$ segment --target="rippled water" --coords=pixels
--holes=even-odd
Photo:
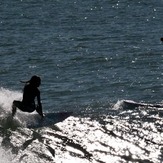
[[[3,162],[94,162],[149,162],[160,163],[162,160],[162,109],[145,107],[141,108],[129,108],[127,109],[123,107],[123,100],[133,100],[138,102],[155,103],[161,103],[162,99],[162,77],[163,73],[162,58],[162,52],[163,46],[160,40],[163,32],[162,23],[163,16],[162,9],[163,2],[150,1],[140,0],[142,1],[115,0],[109,1],[105,0],[69,1],[64,0],[30,1],[21,0],[11,1],[7,0],[0,3],[0,88],[0,117],[1,135],[0,140],[1,144],[0,153]],[[42,84],[40,88],[44,112],[48,112],[73,111],[73,115],[64,120],[47,127],[42,128],[29,128],[28,123],[21,119],[23,116],[30,119],[30,115],[20,113],[13,119],[10,118],[12,100],[21,100],[23,85],[18,81],[23,80],[28,80],[33,74],[37,74],[41,76],[42,80]]]

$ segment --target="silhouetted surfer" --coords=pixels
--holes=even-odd
[[[14,116],[16,112],[16,108],[19,108],[21,111],[26,112],[32,112],[36,110],[41,117],[43,117],[44,116],[42,110],[42,106],[40,98],[40,92],[38,88],[40,86],[41,82],[41,81],[40,77],[36,76],[32,76],[32,77],[29,81],[25,82],[22,83],[26,83],[23,91],[23,97],[22,101],[15,101],[15,100],[13,101],[12,110],[12,116]],[[35,103],[35,98],[37,98],[37,105],[38,103],[37,107]]]

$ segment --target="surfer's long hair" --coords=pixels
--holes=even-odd
[[[34,86],[38,87],[41,83],[41,78],[39,76],[33,75],[35,76],[32,76],[30,80],[26,81],[20,81],[21,83],[30,84],[33,86]]]

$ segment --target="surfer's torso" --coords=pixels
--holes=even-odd
[[[23,101],[22,99],[23,104],[27,105],[31,105],[35,104],[35,97],[39,95],[40,94],[40,90],[39,92],[38,88],[31,86],[33,85],[28,84],[26,86],[25,84],[23,96]]]

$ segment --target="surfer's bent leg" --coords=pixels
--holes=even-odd
[[[16,113],[16,108],[21,108],[22,106],[22,102],[20,101],[15,101],[14,99],[12,106],[12,115],[13,117]]]
[[[16,112],[16,110],[17,108],[24,112],[29,112],[30,113],[34,111],[35,110],[36,110],[35,104],[26,105],[22,103],[24,102],[18,101],[13,101],[12,110],[12,116],[14,116]]]
[[[13,118],[16,112],[16,105],[15,107],[14,103],[13,101],[12,108],[12,114]]]

